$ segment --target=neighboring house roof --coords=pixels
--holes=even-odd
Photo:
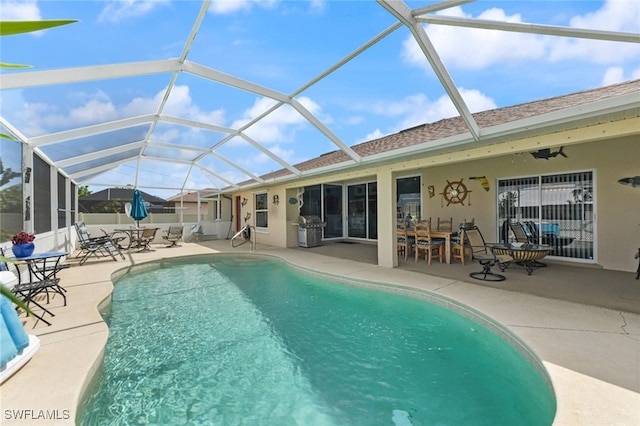
[[[107,201],[111,200],[128,201],[132,200],[134,189],[124,188],[108,188],[101,191],[96,192],[86,196],[79,198],[79,201]],[[140,191],[144,200],[148,203],[153,204],[166,204],[167,200],[161,198],[142,191]]]
[[[439,143],[454,138],[455,148],[449,148],[449,151],[518,139],[613,121],[627,118],[640,117],[640,79],[604,87],[502,108],[474,113],[473,116],[482,131],[480,141],[473,140],[464,122],[460,116],[421,125],[351,147],[364,161],[369,157],[403,148],[424,145],[424,153],[429,152],[430,146],[440,149]],[[337,150],[295,165],[296,169],[304,172],[344,163],[341,167],[347,167],[350,161],[353,167],[361,165],[354,163],[343,151]],[[265,180],[280,178],[292,174],[288,169],[282,169],[259,177]],[[258,183],[254,180],[247,180],[238,185],[245,186]],[[605,108],[606,101],[615,98],[610,109]],[[500,125],[511,124],[505,129],[501,129]],[[412,151],[406,155],[414,156],[416,151]],[[496,129],[495,135],[490,134],[492,129]],[[521,126],[516,125],[519,121],[523,122]]]
[[[210,193],[216,190],[209,188],[201,191],[195,191],[182,194],[178,194],[168,198],[167,200],[179,203],[182,197],[183,202],[188,202],[197,203],[199,196],[204,197]]]

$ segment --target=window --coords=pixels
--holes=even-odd
[[[17,232],[23,229],[23,206],[22,153],[22,145],[20,142],[0,137],[0,216],[3,218],[0,221],[0,241],[7,241]]]
[[[413,177],[401,178],[397,179],[397,220],[415,219],[420,221],[421,217],[421,180],[420,176],[415,176]]]
[[[34,201],[33,205],[34,217],[34,228],[36,233],[42,233],[51,231],[52,208],[51,207],[51,177],[50,166],[46,162],[36,155],[33,155],[33,165]]]
[[[76,221],[76,196],[77,188],[75,184],[71,182],[70,196],[71,194],[71,223],[75,223]]]
[[[255,195],[255,223],[257,228],[268,228],[268,193],[259,193]]]
[[[58,174],[57,184],[58,188],[58,229],[66,227],[66,179],[62,174]]]
[[[511,237],[508,228],[508,222],[529,223],[540,243],[551,245],[554,249],[552,255],[565,258],[594,260],[594,242],[595,238],[594,225],[595,197],[593,171],[560,174],[500,180],[498,184],[498,227],[501,231],[500,239],[507,242]]]

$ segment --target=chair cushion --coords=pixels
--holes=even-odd
[[[19,283],[19,281],[17,277],[13,272],[9,271],[0,271],[0,284],[4,285],[6,287],[10,290],[13,289],[14,286]]]
[[[435,240],[431,241],[419,240],[417,244],[419,245],[428,246],[433,246],[442,245],[443,243],[443,241],[437,241]]]

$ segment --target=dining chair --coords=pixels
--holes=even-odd
[[[458,233],[456,237],[451,239],[451,257],[454,259],[460,259],[462,265],[465,265],[465,261],[467,256],[467,252],[470,252],[471,248],[466,242],[465,231],[464,227],[461,223]]]
[[[437,222],[437,228],[436,228],[438,231],[449,232],[453,231],[453,219],[452,217],[446,218],[442,218],[438,217]]]
[[[421,251],[425,253],[425,258],[430,266],[434,254],[438,255],[441,264],[443,262],[445,249],[445,244],[443,240],[439,239],[432,239],[430,232],[430,227],[428,223],[418,222],[415,228],[415,262],[417,262]]]
[[[397,251],[398,255],[403,256],[406,262],[409,253],[412,249],[412,245],[406,231],[406,222],[402,221],[397,221],[396,234],[397,247]]]

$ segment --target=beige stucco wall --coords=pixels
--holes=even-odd
[[[412,160],[312,178],[269,187],[269,229],[258,233],[258,242],[283,247],[297,246],[297,227],[292,225],[298,217],[297,205],[290,205],[287,199],[296,195],[301,187],[322,183],[349,183],[378,181],[378,255],[380,264],[389,267],[397,265],[393,235],[395,216],[395,178],[421,174],[423,186],[423,216],[435,220],[438,216],[453,217],[455,223],[473,217],[489,241],[497,239],[495,179],[590,170],[595,171],[597,204],[596,219],[597,240],[596,263],[607,269],[635,271],[638,264],[633,255],[640,246],[640,189],[618,184],[617,180],[624,177],[640,175],[640,140],[638,136],[624,136],[603,140],[584,135],[603,134],[629,134],[628,124],[618,132],[614,125],[592,128],[588,133],[584,129],[548,136],[546,147],[563,141],[568,158],[556,157],[549,160],[536,160],[528,153],[545,145],[535,138],[426,158],[416,158]],[[445,205],[440,194],[448,181],[462,180],[471,192],[464,204]],[[242,209],[241,218],[247,212],[253,212],[253,195],[256,191],[239,193],[249,201]],[[492,188],[488,192],[483,189],[479,181],[469,180],[473,176],[486,176]],[[429,185],[435,186],[435,197],[429,198],[427,189]],[[276,206],[272,201],[274,195],[278,195],[280,203]],[[581,139],[595,140],[587,143],[577,143]]]

